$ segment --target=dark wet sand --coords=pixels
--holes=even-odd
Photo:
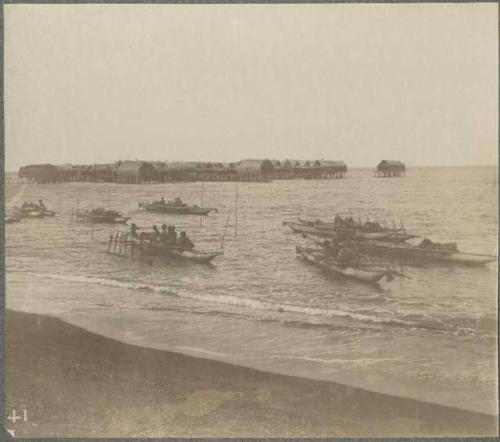
[[[333,383],[267,373],[223,363],[129,345],[88,332],[50,317],[6,311],[6,411],[28,409],[28,422],[8,423],[7,428],[16,428],[16,437],[106,437],[231,436],[280,437],[399,436],[434,436],[497,435],[497,421],[495,417],[367,391]]]

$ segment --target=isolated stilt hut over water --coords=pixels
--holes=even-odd
[[[375,175],[378,177],[400,177],[405,176],[406,168],[405,164],[401,161],[383,160],[378,164],[377,169]]]

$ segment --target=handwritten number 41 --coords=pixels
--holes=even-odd
[[[15,409],[13,409],[9,416],[7,417],[7,421],[8,420],[15,424],[18,420],[22,420],[23,422],[27,422],[28,419],[27,414],[27,409],[23,409],[22,412],[23,412],[21,416],[17,414]]]

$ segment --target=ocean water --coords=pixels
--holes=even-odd
[[[355,217],[403,221],[407,229],[437,241],[457,242],[462,251],[497,254],[497,172],[495,167],[410,169],[402,179],[376,179],[368,169],[351,170],[345,180],[302,180],[238,184],[237,235],[235,225],[236,183],[204,183],[186,183],[143,185],[86,184],[30,185],[17,183],[15,177],[8,177],[6,188],[6,211],[26,200],[42,200],[57,213],[57,217],[26,221],[6,226],[7,307],[21,311],[49,314],[91,331],[132,344],[209,358],[272,372],[345,383],[375,391],[497,415],[497,263],[478,268],[437,265],[401,268],[407,277],[374,287],[332,277],[296,258],[295,246],[310,241],[290,232],[281,222],[299,217],[333,218],[336,213],[350,213]],[[217,258],[212,266],[168,263],[151,265],[107,254],[107,240],[117,226],[72,224],[71,213],[75,207],[96,207],[101,205],[121,211],[142,228],[165,222],[186,230],[199,249],[218,249],[230,211],[223,256]],[[157,199],[162,195],[169,199],[178,195],[188,202],[217,207],[219,212],[206,217],[160,215],[138,210],[139,200]]]

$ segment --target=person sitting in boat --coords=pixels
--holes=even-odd
[[[39,208],[44,211],[46,210],[46,207],[43,202],[41,198],[38,203]]]
[[[151,240],[154,241],[158,241],[160,238],[160,232],[157,226],[158,225],[153,225],[152,230],[153,228],[153,231],[150,237]]]
[[[168,230],[167,243],[170,244],[176,244],[177,242],[177,233],[175,230],[175,226],[171,225],[169,227],[168,225]]]
[[[182,231],[178,240],[177,241],[177,246],[187,249],[191,249],[195,246],[194,245],[188,237],[185,231]]]
[[[137,227],[135,223],[132,223],[130,227],[130,234],[132,238],[138,239],[139,237],[139,235],[137,231]]]
[[[336,232],[336,241],[340,242],[343,241],[352,240],[356,239],[357,235],[356,232],[348,229],[342,229]]]
[[[167,228],[166,224],[162,224],[161,229],[160,237],[159,238],[162,243],[167,243],[168,241],[168,235]]]
[[[180,197],[176,197],[174,201],[174,205],[177,206],[182,207],[186,205],[182,202],[182,201]]]
[[[349,266],[356,265],[359,261],[358,257],[355,252],[351,248],[344,246],[340,249],[340,250],[336,258],[339,265],[344,266]]]
[[[347,228],[353,228],[355,225],[355,223],[352,217],[347,217],[346,219],[345,217],[344,223]]]
[[[363,227],[365,231],[372,231],[372,232],[380,230],[381,225],[377,222],[372,222],[368,220],[364,223]]]
[[[341,249],[341,247],[337,240],[336,240],[332,242],[328,240],[323,241],[323,246],[326,255],[332,257],[336,258],[338,255]]]
[[[160,204],[164,205],[166,203],[164,197],[162,196],[159,202],[160,202]]]

